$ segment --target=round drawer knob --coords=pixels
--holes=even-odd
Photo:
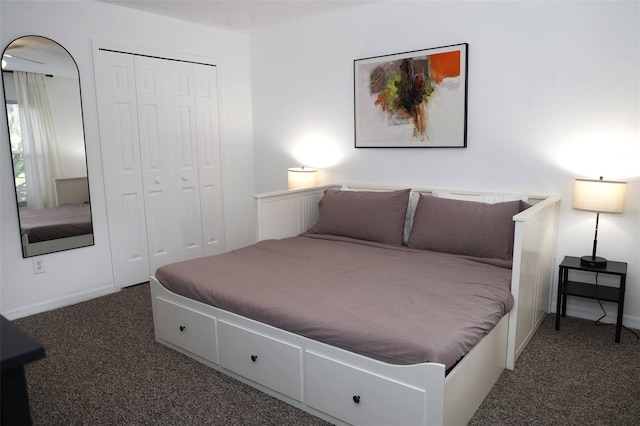
[[[158,184],[162,183],[161,182],[161,180],[159,177],[155,179],[155,183]]]
[[[180,327],[179,325],[179,329],[182,333],[186,328],[186,326],[181,325]]]
[[[184,175],[183,174],[182,179],[185,183],[186,182],[189,180],[188,176]]]
[[[353,398],[354,403],[358,404],[360,401],[360,396],[358,395],[354,395]]]
[[[258,358],[257,355],[251,355],[250,357],[252,361],[252,362],[256,362],[257,358]]]

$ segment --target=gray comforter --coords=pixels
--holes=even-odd
[[[28,210],[22,210],[20,213],[21,234],[27,234],[30,243],[34,243],[62,238],[70,237],[93,233],[90,204],[69,204],[52,208]]]
[[[268,240],[221,255],[190,260],[161,267],[156,272],[157,280],[170,291],[303,336],[389,363],[398,364],[437,362],[450,368],[493,328],[512,307],[513,299],[510,290],[511,270],[499,261],[412,249],[325,235],[305,234],[297,237],[280,240]]]

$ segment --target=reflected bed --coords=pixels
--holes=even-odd
[[[93,232],[90,205],[86,203],[62,205],[58,207],[42,209],[24,210],[20,212],[21,234],[24,256],[32,256],[53,251],[59,251],[93,244]]]

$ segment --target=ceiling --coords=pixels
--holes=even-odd
[[[341,9],[373,3],[383,0],[99,0],[104,2],[158,14],[210,26],[249,33],[258,29],[273,26],[297,19]],[[77,77],[77,68],[65,50],[50,40],[38,37],[27,37],[14,41],[3,54],[6,70],[23,71],[72,77]]]
[[[293,20],[334,10],[377,2],[373,0],[100,0],[105,2],[122,6],[154,13],[205,25],[249,33],[255,30],[284,23]]]
[[[78,78],[78,73],[76,65],[69,53],[62,47],[54,41],[44,37],[36,36],[26,36],[15,40],[4,50],[2,57],[2,67],[3,71],[20,71],[43,74],[61,76],[72,78]]]

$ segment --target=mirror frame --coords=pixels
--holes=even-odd
[[[7,103],[7,92],[5,78],[5,72],[14,71],[2,69],[3,93],[5,103],[4,107],[7,120],[8,148],[11,156],[13,183],[18,221],[18,229],[23,258],[37,256],[62,251],[91,246],[95,245],[93,219],[91,210],[90,187],[88,175],[88,167],[86,137],[82,100],[82,91],[80,81],[80,72],[76,60],[66,48],[54,40],[47,37],[36,35],[25,35],[12,40],[3,51],[3,59],[13,44],[22,39],[38,38],[57,45],[60,49],[60,54],[66,54],[73,63],[77,75],[80,126],[82,130],[82,141],[84,149],[84,165],[86,172],[86,176],[68,178],[64,176],[53,180],[65,181],[71,188],[72,194],[77,197],[76,188],[80,188],[83,197],[86,201],[69,206],[58,206],[56,201],[56,207],[30,210],[46,216],[48,221],[53,221],[50,229],[54,235],[50,238],[45,236],[36,242],[30,242],[28,234],[23,232],[24,215],[20,208],[18,189],[15,183],[15,165],[11,143],[11,132],[9,128],[9,113]],[[69,223],[66,218],[64,223],[55,221],[58,213],[67,216],[74,216],[71,226],[84,229],[80,231],[74,231],[74,235],[66,237],[60,235]],[[39,62],[32,59],[20,58],[16,58],[32,62]],[[86,180],[86,198],[84,192],[84,183],[82,179]],[[49,77],[54,77],[50,74],[45,74]],[[63,211],[70,208],[70,211]],[[89,233],[84,232],[90,229]]]

